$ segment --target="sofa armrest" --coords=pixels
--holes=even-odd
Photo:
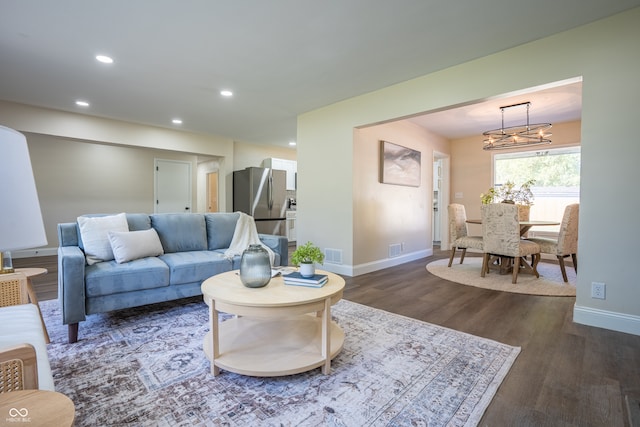
[[[258,234],[261,242],[278,254],[280,258],[279,266],[288,266],[288,239],[283,236],[262,234]]]
[[[77,246],[62,246],[58,248],[58,296],[61,307],[63,324],[72,324],[84,321],[86,317],[85,304],[85,257],[83,251]]]
[[[36,349],[30,344],[24,343],[6,348],[0,349],[0,393],[22,390],[38,389],[38,379]]]

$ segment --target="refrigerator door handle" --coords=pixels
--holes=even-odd
[[[272,191],[273,185],[273,177],[270,169],[269,173],[268,182],[267,192],[268,204],[269,211],[273,208],[273,189]]]

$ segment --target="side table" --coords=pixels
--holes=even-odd
[[[48,270],[44,268],[16,268],[14,271],[23,273],[27,278],[27,290],[29,297],[31,303],[37,305],[45,337],[45,342],[50,344],[50,340],[46,326],[40,310],[38,301],[33,285],[31,278],[32,277],[43,275],[48,273]]]
[[[5,425],[25,425],[31,427],[45,426],[47,427],[51,426],[64,427],[73,425],[75,418],[75,407],[72,401],[65,395],[58,392],[43,390],[19,390],[0,394],[0,424]]]

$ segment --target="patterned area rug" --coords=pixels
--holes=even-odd
[[[66,326],[62,326],[57,301],[43,301],[41,305],[52,341],[48,348],[56,389],[70,397],[76,405],[76,426],[330,426],[472,426],[477,424],[520,351],[518,348],[342,300],[332,310],[333,318],[346,332],[344,350],[333,360],[331,375],[325,376],[317,369],[301,374],[278,378],[258,378],[242,376],[225,371],[215,378],[210,374],[210,365],[202,350],[203,337],[207,331],[208,311],[200,297],[106,314],[91,315],[80,327],[80,341],[74,344],[66,343]]]
[[[464,264],[459,264],[459,258],[455,258],[451,268],[447,267],[449,258],[435,261],[428,264],[426,268],[429,272],[441,278],[461,284],[488,289],[524,294],[550,296],[576,296],[576,274],[571,263],[565,266],[569,283],[564,282],[561,274],[560,267],[556,264],[541,262],[536,266],[541,277],[537,278],[529,274],[519,274],[515,285],[511,283],[512,275],[501,275],[496,272],[492,272],[483,278],[480,275],[482,257],[465,257]]]

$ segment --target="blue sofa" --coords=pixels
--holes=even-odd
[[[89,264],[86,258],[78,222],[58,224],[58,294],[61,307],[63,323],[68,325],[69,343],[77,342],[78,337],[78,324],[86,319],[86,315],[111,311],[200,295],[202,282],[213,275],[239,268],[240,256],[229,259],[224,255],[226,249],[230,247],[239,213],[179,213],[175,214],[125,214],[129,232],[155,229],[165,254],[119,263],[113,260]],[[288,265],[288,244],[287,237],[261,234],[259,239],[275,253],[274,266]],[[87,215],[87,217],[99,217],[102,215]]]

